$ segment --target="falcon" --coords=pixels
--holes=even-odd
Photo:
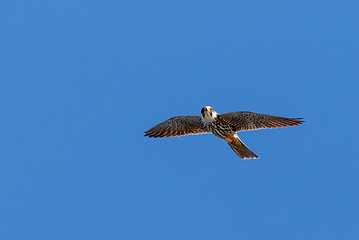
[[[254,130],[266,128],[278,128],[299,125],[303,123],[302,118],[290,118],[268,115],[245,111],[240,111],[220,114],[213,110],[209,105],[202,108],[200,116],[177,116],[169,119],[157,125],[145,132],[145,136],[156,138],[175,136],[191,135],[211,133],[227,142],[234,152],[242,159],[258,159],[259,157],[244,144],[236,133],[240,131]]]

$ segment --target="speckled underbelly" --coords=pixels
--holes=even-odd
[[[207,123],[207,129],[214,134],[214,135],[223,139],[226,139],[225,134],[233,133],[234,131],[231,126],[223,122],[223,121],[218,120],[216,121],[212,121],[214,122]]]

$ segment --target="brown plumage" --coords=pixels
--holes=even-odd
[[[254,130],[266,128],[278,128],[299,125],[303,123],[302,118],[288,118],[250,112],[244,111],[240,111],[222,114],[218,114],[210,107],[204,107],[201,112],[201,116],[179,116],[171,118],[157,125],[145,132],[145,136],[157,138],[197,134],[211,133],[227,141],[231,148],[235,151],[237,155],[244,159],[251,158],[258,158],[258,156],[253,152],[241,141],[236,133],[240,131]]]
[[[235,127],[236,132],[240,131],[255,130],[266,128],[278,128],[292,126],[296,126],[301,124],[305,121],[300,120],[303,118],[291,118],[281,117],[269,115],[250,112],[244,111],[239,111],[235,112],[227,113],[223,114],[219,114],[227,123]]]
[[[157,125],[145,132],[145,136],[157,138],[158,137],[162,138],[163,137],[177,136],[190,135],[196,134],[211,133],[204,126],[200,116],[178,116],[169,119]]]

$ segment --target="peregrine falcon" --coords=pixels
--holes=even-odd
[[[288,118],[256,113],[245,111],[229,112],[231,113],[220,114],[214,111],[212,107],[206,106],[201,109],[201,116],[179,116],[171,118],[157,125],[145,132],[145,136],[156,138],[197,134],[211,133],[227,142],[235,153],[242,159],[255,159],[260,158],[244,144],[238,136],[237,132],[241,131],[262,129],[263,128],[276,128],[292,126],[296,126],[303,123],[302,118]]]

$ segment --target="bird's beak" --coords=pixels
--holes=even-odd
[[[204,112],[208,112],[209,113],[213,111],[214,110],[210,107],[206,106],[204,107],[203,107],[201,111],[201,112],[203,116]]]

